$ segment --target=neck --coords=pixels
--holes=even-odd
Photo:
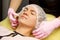
[[[30,36],[32,31],[32,28],[30,28],[26,26],[19,25],[15,31],[25,36]]]

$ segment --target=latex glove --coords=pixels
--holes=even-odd
[[[14,27],[18,25],[18,22],[16,17],[18,16],[17,12],[16,14],[14,10],[15,9],[9,8],[8,12],[8,16],[10,20],[12,26]]]
[[[33,35],[37,38],[41,39],[45,38],[51,34],[53,30],[59,27],[60,25],[60,21],[57,17],[55,20],[51,21],[46,21],[42,22],[38,28],[33,31]]]

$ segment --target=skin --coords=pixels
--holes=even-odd
[[[17,12],[18,7],[21,5],[22,0],[11,0],[10,4],[10,8],[13,8],[15,12],[16,10]]]
[[[20,15],[19,18],[21,19],[18,20],[19,22],[24,24],[28,26],[33,27],[35,26],[37,17],[35,10],[33,7],[25,7],[27,8],[23,9],[23,11]],[[33,9],[34,9],[34,10],[33,11]],[[34,19],[34,20],[33,21],[33,19]],[[19,21],[19,20],[20,20],[21,21]],[[31,26],[31,25],[32,25],[33,26]]]
[[[26,36],[31,36],[32,31],[35,27],[37,18],[37,15],[35,9],[33,7],[29,6],[30,7],[26,7],[21,14],[20,14],[18,19],[19,23],[19,24],[15,31],[22,34]],[[24,31],[25,31],[25,32],[24,33]]]
[[[31,10],[33,10],[33,9],[35,10],[33,7],[28,7],[23,10],[23,12],[19,15],[19,18],[18,21],[19,21],[19,24],[16,30],[18,33],[20,33],[26,36],[31,36],[32,29],[33,30],[36,24],[36,20],[37,20],[37,15],[35,11],[33,12]],[[60,19],[60,17],[58,17]],[[30,13],[33,13],[33,14]],[[34,14],[34,15],[33,15]],[[34,19],[34,20],[33,20]]]
[[[60,15],[58,18],[60,19]]]
[[[15,16],[19,16],[15,13],[17,11],[18,8],[21,5],[22,0],[11,0],[10,5],[8,10],[8,17],[9,17],[11,24],[13,27],[12,28],[15,29],[15,26],[17,26],[16,22],[18,21],[17,21]],[[14,15],[14,16],[13,16]]]

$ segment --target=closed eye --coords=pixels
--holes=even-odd
[[[32,15],[35,15],[35,12],[31,12]]]
[[[30,10],[32,15],[35,15],[37,13],[33,10]]]
[[[23,11],[27,11],[29,9],[25,7],[23,10]]]

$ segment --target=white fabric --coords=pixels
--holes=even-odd
[[[1,39],[0,40],[38,40],[38,39],[31,37],[27,37],[19,35],[17,35],[13,37],[8,36],[10,37],[4,37]],[[0,27],[0,36],[8,35],[9,34],[13,33],[13,32],[1,26]]]
[[[16,37],[4,37],[0,40],[38,40],[38,39],[31,37],[26,37],[18,35],[14,36]]]
[[[4,26],[0,26],[0,36],[9,35],[7,34],[14,33],[12,31],[8,30],[9,29],[2,27]]]

